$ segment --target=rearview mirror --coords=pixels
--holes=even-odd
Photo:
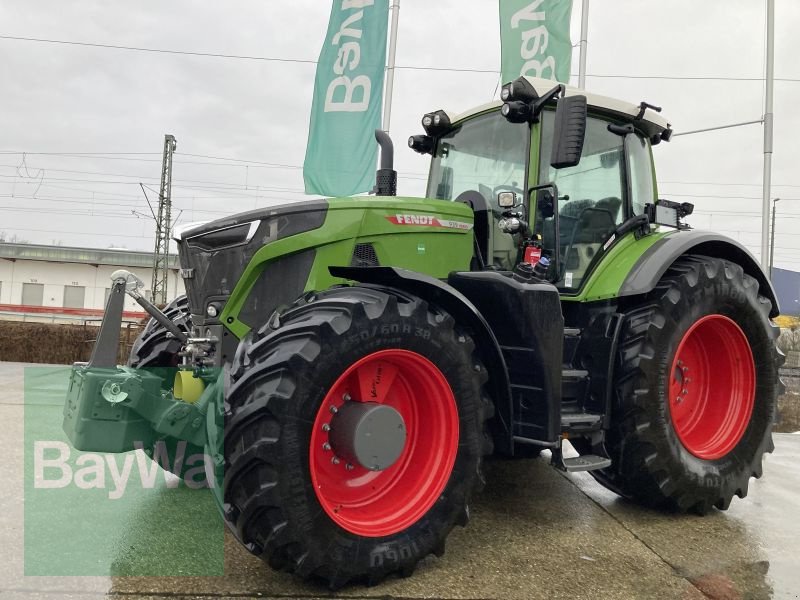
[[[500,208],[512,208],[517,206],[517,198],[515,192],[507,191],[499,192],[497,196],[497,203]]]
[[[551,166],[556,169],[573,167],[579,164],[584,143],[587,117],[587,98],[582,95],[562,97],[558,102],[556,110],[551,157]]]

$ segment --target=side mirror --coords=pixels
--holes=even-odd
[[[557,103],[551,157],[551,166],[556,169],[578,166],[582,152],[585,138],[587,115],[587,98],[582,95],[562,97]]]
[[[497,196],[497,203],[500,208],[512,208],[518,205],[516,193],[511,191],[505,191],[503,192],[499,192]]]

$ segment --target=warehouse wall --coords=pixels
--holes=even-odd
[[[64,307],[64,286],[76,286],[84,288],[84,305],[77,308],[98,309],[104,308],[106,291],[111,285],[110,275],[117,269],[126,268],[132,271],[145,282],[145,289],[149,291],[152,274],[151,268],[102,265],[96,266],[88,264],[26,260],[12,260],[0,259],[0,304],[22,305],[23,284],[30,283],[43,285],[43,294],[42,305],[48,307]],[[168,300],[184,293],[183,281],[177,271],[171,270],[169,274],[168,289]],[[130,297],[126,298],[125,310],[140,312],[142,308]]]

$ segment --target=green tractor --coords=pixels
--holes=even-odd
[[[520,78],[502,88],[501,100],[457,116],[438,110],[422,117],[424,133],[408,139],[411,149],[432,156],[426,198],[397,197],[390,139],[377,131],[382,157],[374,196],[318,200],[268,207],[184,229],[176,236],[187,294],[160,311],[143,298],[135,275],[117,271],[92,361],[74,366],[65,411],[64,429],[78,450],[122,452],[141,447],[173,473],[205,477],[233,534],[248,550],[273,566],[338,587],[352,581],[375,582],[392,573],[408,575],[427,554],[441,555],[451,528],[468,522],[470,503],[483,483],[483,459],[488,455],[530,458],[545,449],[554,468],[589,472],[602,486],[650,507],[703,514],[747,495],[749,478],[761,476],[763,454],[770,451],[782,356],[775,346],[777,301],[767,276],[744,247],[720,234],[692,229],[682,222],[693,206],[658,199],[651,149],[673,133],[656,106],[618,101],[538,79]],[[115,366],[122,302],[127,292],[154,316],[134,346],[128,366]]]

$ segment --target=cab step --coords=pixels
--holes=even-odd
[[[603,415],[591,413],[575,413],[569,412],[561,414],[561,427],[563,432],[573,432],[577,430],[590,430],[599,429],[602,425]]]
[[[603,441],[603,432],[595,432],[589,435],[588,439],[591,449],[591,453],[576,456],[564,457],[564,439],[562,438],[556,447],[552,449],[551,460],[551,465],[563,471],[569,472],[590,471],[598,470],[607,468],[612,465],[612,460],[607,456]]]
[[[608,468],[612,463],[611,459],[595,455],[582,455],[577,457],[565,458],[562,457],[561,461],[557,461],[555,466],[567,472],[591,471]]]

